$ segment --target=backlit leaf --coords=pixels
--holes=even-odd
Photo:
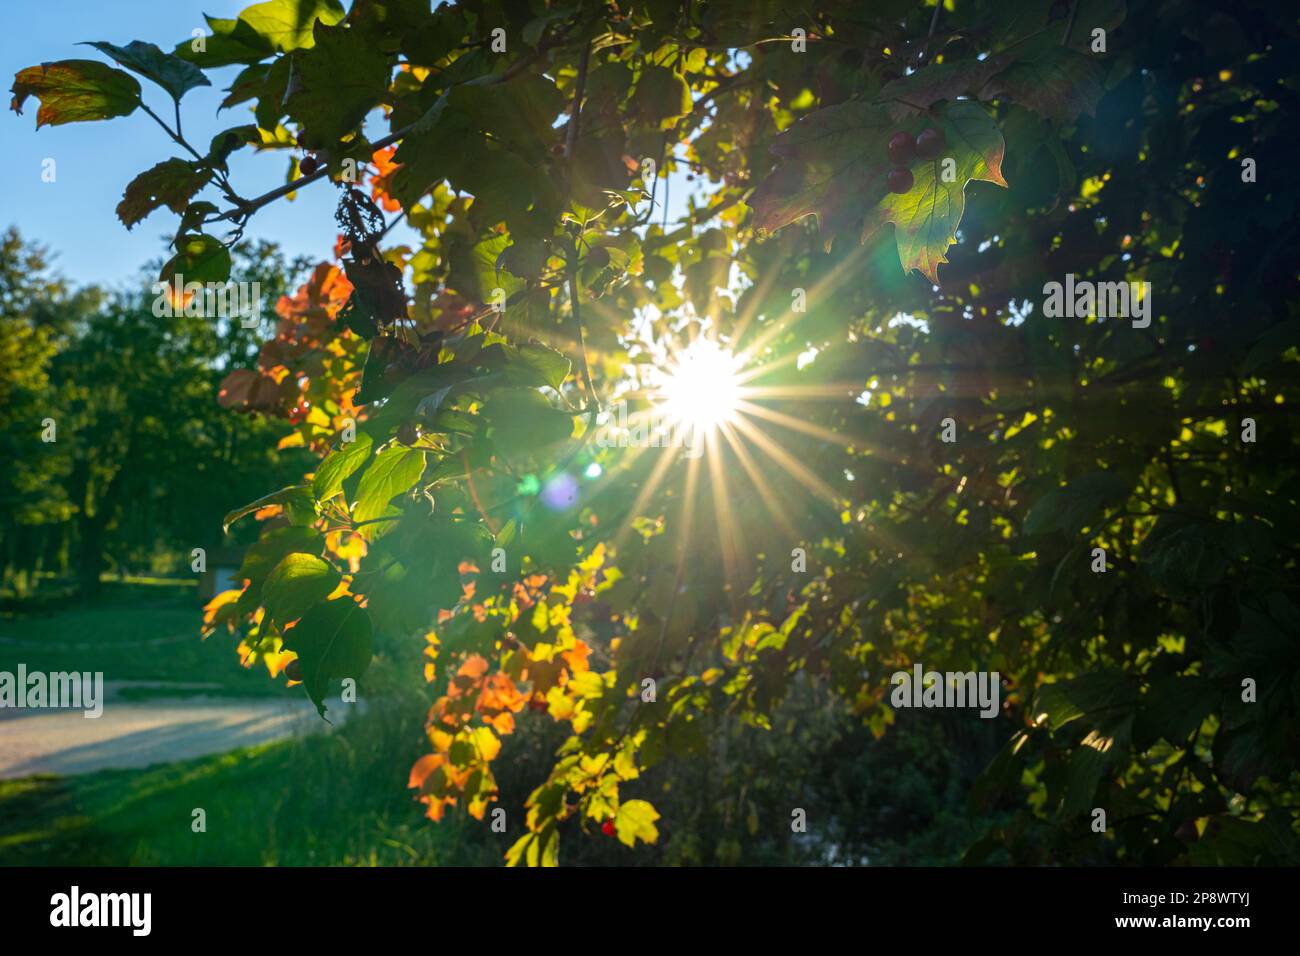
[[[136,40],[122,47],[103,41],[86,43],[115,59],[120,65],[153,81],[167,91],[178,102],[187,91],[196,87],[210,85],[210,81],[197,66],[171,54],[165,53],[154,44]]]
[[[128,185],[116,211],[119,218],[129,229],[161,205],[165,205],[177,214],[182,213],[193,196],[208,182],[210,174],[192,162],[175,158],[165,161],[140,174]]]
[[[423,451],[395,445],[377,454],[360,479],[352,516],[355,523],[369,521],[383,514],[392,499],[410,489],[420,477],[424,470],[425,460]]]
[[[31,95],[37,96],[41,104],[37,113],[37,127],[103,119],[128,115],[140,104],[140,84],[127,73],[96,61],[86,60],[63,60],[23,69],[16,74],[11,109],[21,115],[23,102]]]
[[[313,606],[284,635],[285,645],[297,654],[301,669],[303,685],[322,717],[326,711],[324,700],[331,681],[346,678],[359,679],[368,667],[372,656],[372,630],[369,615],[349,597],[342,597]]]

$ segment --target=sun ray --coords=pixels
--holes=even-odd
[[[746,438],[753,442],[755,446],[807,488],[827,503],[837,508],[843,504],[842,496],[818,477],[808,468],[773,441],[747,419],[742,418],[736,421],[737,430]]]
[[[707,458],[712,485],[711,489],[720,550],[722,554],[725,578],[733,593],[738,580],[739,571],[738,564],[739,556],[745,553],[743,531],[734,521],[731,506],[731,494],[723,467],[719,436],[716,430],[707,436],[705,454]]]
[[[632,522],[646,506],[661,483],[675,460],[675,456],[670,454],[662,454],[657,461],[627,513],[627,516],[614,536],[612,544],[615,549],[627,540],[627,535],[632,531]]]
[[[738,410],[750,415],[767,420],[818,439],[844,447],[850,446],[854,443],[841,433],[835,432],[802,419],[746,401],[737,402]]]
[[[765,477],[758,468],[748,450],[738,436],[734,423],[727,423],[720,430],[747,474],[769,515],[789,538],[796,539],[798,535],[773,491],[769,486]]]

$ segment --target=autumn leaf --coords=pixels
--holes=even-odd
[[[160,206],[165,205],[177,214],[184,212],[189,201],[209,181],[210,173],[192,162],[173,157],[140,174],[127,186],[123,197],[116,210],[118,217],[129,229]]]
[[[932,282],[938,283],[938,265],[947,262],[946,251],[956,240],[956,232],[965,209],[965,187],[971,180],[982,180],[1006,187],[1001,168],[1005,146],[1001,131],[984,108],[970,101],[958,101],[940,112],[940,126],[947,140],[944,152],[933,159],[920,162],[913,167],[914,182],[911,189],[902,194],[888,193],[865,217],[862,237],[865,242],[886,223],[893,223],[901,263],[904,271],[918,270]]]
[[[752,194],[749,203],[754,210],[754,228],[760,235],[809,215],[816,216],[828,245],[832,237],[862,222],[861,240],[865,242],[886,222],[895,222],[900,259],[906,272],[917,268],[934,282],[948,246],[952,244],[964,209],[964,188],[972,178],[1006,185],[1000,170],[1004,146],[1002,135],[988,113],[976,103],[962,100],[934,111],[947,140],[943,155],[914,164],[912,189],[901,195],[887,191],[887,138],[900,129],[916,134],[931,124],[928,113],[897,121],[882,106],[849,102],[808,115],[778,137],[771,150],[785,162]]]
[[[130,114],[140,103],[141,86],[127,73],[92,60],[63,60],[23,69],[16,74],[12,92],[11,110],[21,115],[23,102],[31,95],[37,96],[41,104],[37,114],[37,127],[111,118]]]

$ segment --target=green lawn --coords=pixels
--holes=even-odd
[[[499,865],[507,844],[504,835],[492,834],[487,824],[452,814],[441,825],[430,824],[406,787],[406,775],[420,745],[420,710],[398,716],[392,707],[376,707],[333,734],[277,743],[141,770],[116,770],[66,778],[42,777],[0,782],[0,865]],[[194,809],[206,810],[206,833],[192,832]]]
[[[421,752],[426,695],[390,686],[369,699],[369,708],[333,732],[138,770],[113,770],[62,778],[50,776],[0,781],[0,865],[233,865],[500,864],[507,840],[465,816],[433,826],[406,787],[407,772]],[[232,639],[220,634],[203,642],[199,636],[200,608],[192,583],[137,580],[105,583],[105,594],[90,606],[63,598],[31,603],[0,613],[0,670],[13,670],[20,661],[35,670],[103,671],[106,678],[219,684],[205,696],[302,694],[268,678],[264,669],[245,670],[239,666]],[[206,833],[192,832],[193,810],[206,810]],[[175,691],[141,689],[128,693],[138,698]]]
[[[103,672],[105,680],[144,680],[218,684],[216,693],[246,695],[286,694],[283,681],[270,682],[264,669],[246,670],[239,665],[234,640],[221,632],[204,641],[200,638],[201,608],[193,582],[156,579],[105,581],[103,596],[90,605],[71,600],[32,602],[0,613],[0,670],[13,671],[20,662],[30,670]],[[138,697],[150,692],[134,691]]]

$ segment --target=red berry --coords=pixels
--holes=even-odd
[[[415,422],[408,421],[402,423],[397,430],[397,438],[400,443],[407,446],[413,445],[420,439],[420,428]]]
[[[612,837],[616,835],[616,829],[613,822],[611,820],[607,820],[602,824],[601,831],[607,836]]]
[[[890,173],[888,177],[888,187],[890,192],[900,194],[908,192],[912,188],[913,182],[913,175],[910,170],[903,168],[895,168]]]
[[[319,161],[314,157],[309,155],[303,158],[299,164],[300,172],[305,176],[313,175],[319,168]]]
[[[905,166],[909,164],[913,157],[916,146],[916,142],[910,133],[901,130],[894,133],[888,141],[888,151],[889,161],[896,166]]]
[[[922,132],[916,141],[916,155],[922,159],[933,159],[941,153],[946,144],[946,138],[942,130],[935,128],[929,128]]]

